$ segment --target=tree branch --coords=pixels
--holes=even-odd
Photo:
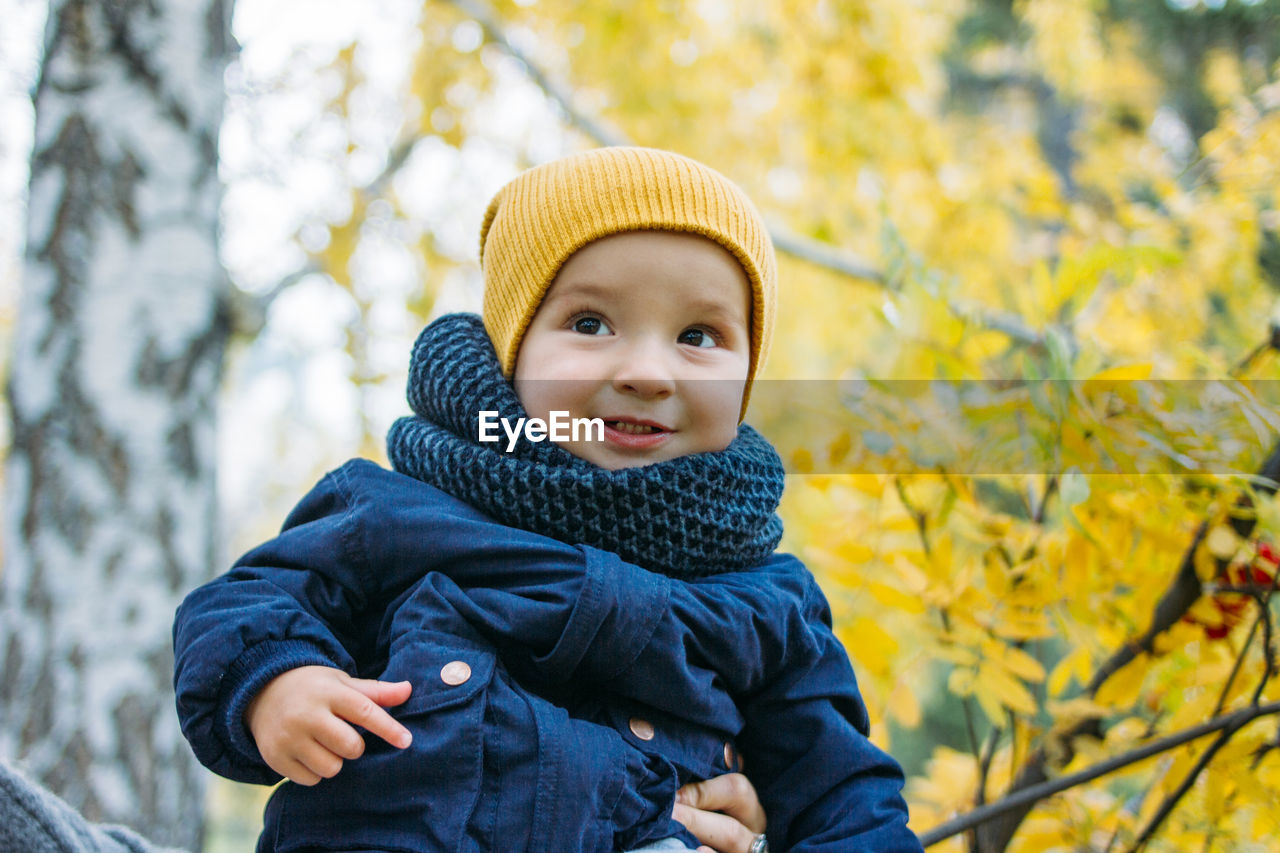
[[[1202,754],[1176,790],[1168,795],[1140,833],[1129,853],[1137,853],[1147,844],[1190,789],[1215,755],[1248,720],[1243,721],[1223,728],[1218,737]],[[1260,621],[1264,627],[1264,646],[1265,670],[1253,694],[1250,707],[1257,708],[1259,700],[1266,685],[1273,674],[1273,667],[1270,654],[1271,638],[1271,625],[1266,601],[1260,595],[1259,602],[1261,610],[1258,621],[1254,625],[1254,630]],[[1242,662],[1248,643],[1237,659],[1237,665]]]
[[[1269,327],[1269,336],[1236,364],[1229,373],[1233,377],[1241,376],[1264,352],[1276,350],[1280,352],[1280,323],[1273,321]]]
[[[804,261],[853,278],[883,286],[885,282],[884,274],[868,262],[855,254],[796,233],[777,222],[769,222],[769,231],[775,246],[778,250]]]
[[[236,292],[232,299],[233,328],[236,333],[248,337],[256,337],[265,325],[267,314],[271,305],[282,293],[307,276],[325,272],[318,264],[309,260],[300,267],[282,278],[266,292],[258,295]],[[387,187],[407,161],[417,143],[424,138],[422,134],[412,133],[404,136],[391,148],[385,165],[378,175],[363,186],[355,189],[358,205],[364,205],[383,196]]]
[[[531,79],[562,111],[569,123],[600,144],[610,146],[632,145],[623,134],[575,107],[571,92],[566,88],[559,85],[535,62],[511,41],[497,18],[485,4],[476,0],[444,0],[480,25],[488,39],[520,64]]]
[[[1202,523],[1182,559],[1177,572],[1156,606],[1150,626],[1139,639],[1117,650],[1097,670],[1084,691],[1092,698],[1105,681],[1143,652],[1151,652],[1156,637],[1177,623],[1203,591],[1194,567],[1194,556],[1207,534],[1207,524]],[[979,850],[988,853],[1003,851],[1037,800],[1033,797],[1017,800],[1018,804],[978,823]],[[1049,756],[1043,743],[1028,758],[1020,770],[1010,790],[1021,794],[1028,790],[1037,790],[1048,782]],[[1063,761],[1069,761],[1073,754],[1072,741],[1082,734],[1101,735],[1102,717],[1090,715],[1053,737],[1057,755],[1064,756]],[[1268,495],[1275,494],[1280,476],[1280,443],[1277,443],[1260,469],[1258,490]],[[1248,539],[1256,525],[1255,518],[1233,518],[1231,524],[1239,536]],[[1240,501],[1246,505],[1251,501],[1245,494]]]
[[[530,78],[562,112],[571,125],[601,145],[618,146],[635,144],[619,131],[576,107],[570,90],[558,84],[527,54],[511,41],[498,19],[486,5],[478,0],[444,0],[480,25],[489,40],[522,66]],[[853,278],[883,285],[884,274],[868,262],[855,254],[797,234],[776,223],[769,223],[769,231],[776,249],[810,263]]]
[[[929,847],[955,835],[993,820],[1012,811],[1028,808],[1043,799],[1109,774],[1124,767],[1214,733],[1230,729],[1232,733],[1258,717],[1280,713],[1280,701],[1264,705],[1250,706],[1205,722],[1120,754],[1083,770],[1016,791],[1001,799],[939,825],[919,835],[922,846]]]
[[[1202,754],[1175,791],[1168,795],[1129,849],[1128,853],[1138,853],[1151,839],[1179,802],[1191,788],[1201,773],[1205,770],[1212,759],[1238,729],[1239,724],[1222,730],[1214,741]]]

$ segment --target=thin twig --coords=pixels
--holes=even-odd
[[[1240,651],[1237,655],[1230,673],[1223,686],[1211,716],[1215,716],[1219,714],[1225,705],[1234,682],[1240,671],[1257,631],[1259,624],[1263,621],[1264,613],[1260,612],[1252,624]]]
[[[986,789],[988,784],[990,769],[1001,732],[1000,728],[993,725],[990,729],[979,760],[979,771],[974,802],[974,807],[980,807],[986,803]],[[979,840],[976,833],[970,833],[967,840],[970,853],[978,853]],[[1014,722],[1010,713],[1010,727],[1012,731]]]
[[[1032,521],[1038,525],[1043,525],[1047,507],[1053,495],[1057,492],[1059,485],[1059,478],[1057,474],[1050,475],[1045,487],[1044,493],[1032,514]]]
[[[1044,335],[1030,327],[1018,316],[1012,313],[996,311],[980,306],[954,299],[947,299],[947,305],[949,310],[959,318],[991,330],[1001,332],[1013,340],[1030,347],[1043,349],[1046,345]]]
[[[850,277],[881,285],[886,284],[883,274],[871,264],[853,253],[796,233],[775,221],[771,221],[767,226],[772,240],[778,250],[804,261]]]
[[[1246,707],[1186,729],[1113,757],[1083,770],[1016,791],[997,801],[980,807],[937,826],[919,835],[922,845],[927,847],[987,822],[1004,814],[1031,805],[1045,798],[1109,774],[1124,767],[1230,727],[1234,730],[1259,717],[1280,713],[1280,701],[1263,705]]]
[[[1127,853],[1138,853],[1153,837],[1163,823],[1190,789],[1215,755],[1247,720],[1224,728],[1210,745],[1201,755],[1175,791],[1168,795],[1129,849]]]
[[[993,726],[989,732],[980,757],[979,768],[979,775],[975,805],[981,805],[985,803],[985,792],[988,780],[990,769],[1002,731],[999,727]],[[1011,718],[1010,723],[1010,731],[1013,727],[1013,722]]]

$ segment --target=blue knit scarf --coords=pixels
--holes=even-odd
[[[388,454],[394,469],[427,483],[471,505],[504,524],[543,534],[571,544],[584,544],[619,554],[626,561],[674,576],[701,576],[760,564],[776,549],[783,527],[776,513],[784,482],[782,465],[771,445],[752,428],[740,425],[736,439],[724,451],[689,455],[643,467],[607,470],[578,458],[549,441],[531,442],[522,433],[511,453],[506,452],[507,440],[487,444],[478,441],[478,412],[495,411],[512,423],[527,415],[502,370],[478,315],[453,313],[436,320],[421,333],[414,348],[409,372],[408,400],[415,415],[399,419],[388,431]]]

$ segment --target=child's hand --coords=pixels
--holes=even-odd
[[[352,724],[360,726],[398,748],[406,748],[411,742],[411,733],[382,709],[404,703],[412,691],[409,682],[387,682],[353,678],[341,670],[326,666],[304,666],[285,672],[271,680],[252,700],[245,714],[246,723],[264,760],[271,769],[299,784],[310,786],[338,774],[345,759],[354,759],[363,754],[365,742]]]

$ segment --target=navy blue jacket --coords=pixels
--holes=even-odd
[[[272,797],[258,850],[501,851],[615,851],[684,832],[670,817],[676,786],[740,768],[753,781],[768,817],[770,846],[776,851],[920,851],[907,827],[900,767],[867,739],[868,721],[846,653],[832,633],[827,603],[809,572],[791,556],[777,555],[758,568],[682,582],[626,563],[610,552],[565,543],[499,524],[466,504],[418,481],[358,459],[327,475],[291,513],[280,536],[243,556],[231,571],[187,596],[175,623],[177,703],[183,730],[203,764],[231,779],[266,784],[280,779],[262,760],[243,721],[248,702],[272,677],[298,666],[324,663],[360,677],[412,682],[412,697],[392,712],[413,733],[413,745],[403,752],[368,736],[366,754],[313,788],[286,783]]]

